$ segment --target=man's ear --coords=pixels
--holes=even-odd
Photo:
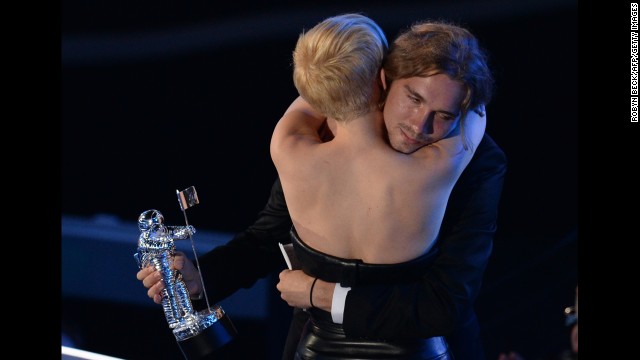
[[[382,88],[385,92],[387,90],[386,79],[384,69],[381,69],[380,72],[380,77]]]

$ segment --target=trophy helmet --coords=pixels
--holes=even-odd
[[[155,241],[165,241],[168,239],[169,235],[169,231],[166,226],[165,226],[161,224],[153,224],[148,231],[149,237],[151,239]]]
[[[138,226],[141,231],[148,231],[155,225],[162,225],[164,222],[164,218],[160,211],[153,209],[147,210],[140,214],[138,221]]]

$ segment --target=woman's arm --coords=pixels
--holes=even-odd
[[[317,144],[328,141],[332,138],[332,133],[327,121],[326,117],[314,109],[302,98],[298,97],[292,103],[278,122],[273,133],[270,146],[271,155],[277,167],[281,154],[289,157],[299,151],[301,146]]]

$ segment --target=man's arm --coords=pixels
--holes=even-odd
[[[265,207],[259,214],[256,222],[224,245],[216,248],[200,257],[199,261],[209,298],[216,302],[229,296],[241,288],[250,288],[259,279],[286,266],[276,243],[290,243],[289,232],[292,225],[279,178],[272,187],[270,198]],[[333,124],[314,110],[302,99],[298,97],[286,111],[291,115],[295,116],[318,129],[318,136],[323,142],[333,138]],[[148,290],[148,296],[157,303],[161,302],[160,292],[163,286],[160,280],[160,275],[154,273],[153,268],[145,268],[138,272],[137,277]],[[180,254],[176,263],[180,268],[193,295],[201,298],[199,279],[192,261]],[[231,273],[231,276],[216,276],[221,273]],[[203,305],[195,302],[194,306]]]
[[[255,223],[237,235],[225,245],[217,247],[199,258],[207,294],[211,301],[217,302],[229,296],[241,288],[251,288],[259,278],[263,278],[277,270],[282,270],[286,265],[277,243],[291,243],[289,232],[292,226],[281,183],[279,177],[272,186],[271,194],[265,207],[259,214]],[[301,131],[315,131],[315,135],[310,135],[318,138],[322,141],[329,140],[332,136],[331,127],[327,125],[326,118],[313,109],[306,101],[299,97],[288,107],[281,121],[289,121],[295,124],[300,124]],[[228,276],[216,276],[219,274],[232,274]]]
[[[447,335],[451,332],[462,313],[475,302],[492,248],[493,237],[495,233],[498,207],[506,168],[506,157],[489,136],[485,135],[473,158],[454,187],[446,211],[437,245],[439,253],[435,261],[425,272],[421,282],[401,284],[394,286],[360,286],[352,288],[346,298],[343,327],[348,336],[376,337],[385,338]]]
[[[258,280],[277,270],[282,270],[286,265],[278,247],[278,243],[290,243],[289,232],[292,225],[279,178],[273,185],[269,199],[265,207],[260,213],[255,223],[242,232],[238,234],[226,244],[215,248],[198,258],[208,296],[213,302],[217,302],[227,297],[241,288],[250,288]],[[193,262],[181,252],[176,252],[174,263],[175,268],[181,271],[183,279],[189,290],[192,298],[194,307],[200,309],[207,305],[201,293],[202,289],[200,277]],[[136,276],[147,289],[147,294],[155,303],[161,304],[161,292],[164,286],[161,280],[161,274],[152,267],[146,267],[138,272]]]
[[[210,301],[217,302],[229,296],[241,288],[250,288],[257,280],[286,267],[285,263],[277,243],[290,243],[289,233],[292,224],[284,197],[280,180],[276,179],[272,187],[270,196],[266,205],[259,214],[256,222],[237,235],[226,244],[218,247],[199,257],[199,261],[208,295]]]
[[[210,272],[211,276],[203,275],[208,294],[215,302],[227,297],[239,289],[251,287],[258,279],[266,276],[276,270],[282,270],[286,265],[277,243],[291,243],[289,232],[292,226],[292,222],[287,207],[279,177],[272,187],[270,197],[265,207],[260,213],[257,221],[246,230],[236,236],[227,244],[216,248],[199,258],[203,274]],[[299,96],[290,106],[283,117],[289,121],[298,121],[316,132],[315,136],[324,141],[332,137],[332,133],[326,122],[326,118],[317,112]],[[222,272],[227,272],[232,269],[233,276],[217,277],[212,275]]]

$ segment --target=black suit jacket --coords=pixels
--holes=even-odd
[[[479,292],[483,275],[491,252],[503,182],[506,171],[506,156],[489,135],[485,134],[467,168],[463,171],[450,196],[437,243],[439,254],[419,282],[389,286],[367,286],[353,287],[347,295],[343,326],[348,336],[381,338],[446,336],[456,359],[484,359],[478,325],[473,306]],[[224,245],[216,248],[199,258],[208,295],[213,302],[222,300],[241,288],[249,288],[260,278],[285,268],[285,264],[277,243],[290,243],[289,232],[292,226],[279,178],[273,185],[270,198],[255,223]],[[234,276],[217,277],[213,274],[223,272]]]

